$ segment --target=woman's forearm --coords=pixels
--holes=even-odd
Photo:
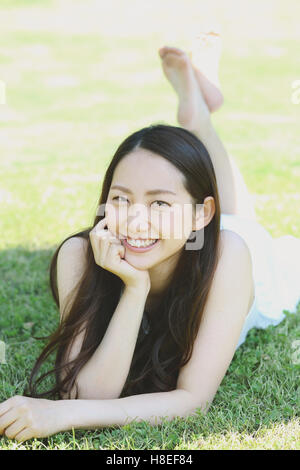
[[[234,163],[228,154],[211,121],[210,118],[204,118],[199,124],[197,130],[192,132],[203,142],[211,158],[216,176],[221,208],[221,213],[234,213],[237,206],[235,180],[233,166]]]
[[[189,392],[181,389],[177,389],[172,391],[135,395],[123,398],[104,400],[58,400],[55,404],[60,422],[58,426],[60,431],[64,431],[73,429],[95,429],[100,427],[104,427],[117,425],[122,426],[134,421],[139,422],[143,420],[147,421],[152,425],[158,425],[162,423],[162,417],[170,421],[176,417],[186,417],[192,414],[197,408],[195,401]]]
[[[46,437],[57,433],[74,429],[94,429],[112,426],[122,426],[134,422],[146,421],[151,425],[161,425],[164,420],[171,421],[176,417],[185,418],[192,415],[200,409],[204,415],[209,407],[203,403],[199,404],[201,399],[193,397],[191,393],[183,389],[177,389],[172,391],[135,395],[123,398],[104,400],[52,400],[18,396],[14,396],[0,404],[0,435],[4,432],[8,438],[16,438],[19,442],[36,437]]]
[[[90,359],[81,370],[77,378],[77,382],[79,395],[78,399],[99,399],[118,398],[123,388],[129,372],[141,322],[148,293],[146,288],[135,289],[125,287],[124,291],[109,324],[106,332],[100,344]]]

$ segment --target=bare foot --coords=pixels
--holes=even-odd
[[[198,35],[193,42],[189,55],[194,68],[195,75],[200,86],[205,100],[210,111],[213,112],[220,108],[224,100],[223,95],[220,89],[220,85],[218,75],[218,69],[221,52],[221,39],[219,34],[211,31],[212,32],[203,32]]]
[[[209,110],[204,99],[197,81],[195,72],[190,59],[185,52],[177,48],[165,46],[159,49],[159,53],[162,60],[162,65],[164,73],[177,93],[179,100],[177,114],[178,121],[181,126],[191,131],[195,131],[199,127],[200,123],[210,115]]]

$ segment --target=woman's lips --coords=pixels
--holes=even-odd
[[[157,241],[151,245],[144,247],[135,247],[128,244],[126,239],[125,237],[122,241],[125,247],[134,252],[140,253],[149,251],[158,245],[160,241],[159,239],[155,240]]]

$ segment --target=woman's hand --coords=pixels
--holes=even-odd
[[[22,441],[36,437],[46,437],[64,430],[62,423],[62,414],[57,408],[57,402],[52,400],[32,398],[17,395],[8,399],[0,404],[0,435],[5,434],[8,438]]]
[[[125,255],[125,248],[119,239],[112,234],[109,230],[104,228],[107,226],[107,219],[104,217],[90,232],[89,234],[96,264],[120,277],[127,287],[139,287],[144,286],[150,290],[150,278],[148,270],[140,270],[135,268],[123,259]]]

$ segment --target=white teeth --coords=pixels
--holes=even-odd
[[[146,247],[155,243],[156,241],[157,240],[151,241],[153,240],[140,241],[142,240],[135,240],[137,241],[127,239],[127,243],[133,246],[138,247]]]

